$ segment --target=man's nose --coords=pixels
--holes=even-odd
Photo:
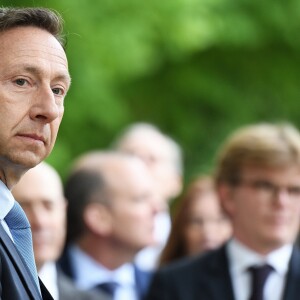
[[[42,87],[38,92],[35,97],[35,98],[32,103],[32,106],[30,111],[30,115],[31,119],[33,119],[38,120],[42,122],[49,123],[51,122],[63,114],[63,104],[58,103],[56,98],[51,88],[49,87]]]

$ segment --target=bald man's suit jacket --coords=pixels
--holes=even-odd
[[[14,244],[0,223],[0,299],[3,300],[54,300],[50,294],[41,281],[40,280],[41,290],[41,295],[30,272],[23,259],[16,248]]]
[[[193,259],[186,259],[165,267],[160,270],[155,274],[148,293],[146,300],[236,300],[234,297],[232,284],[229,270],[229,266],[225,246]],[[290,262],[284,294],[283,300],[293,300],[300,299],[300,254],[299,249],[294,248]]]

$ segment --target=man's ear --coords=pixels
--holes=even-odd
[[[233,215],[235,209],[234,202],[234,188],[230,185],[226,183],[219,183],[219,184],[217,187],[217,191],[220,201],[222,207],[225,213],[230,217]]]
[[[171,199],[172,199],[176,197],[181,193],[182,189],[182,185],[183,185],[182,181],[182,177],[181,176],[176,174],[177,175],[174,175],[170,184],[170,195]]]
[[[68,205],[69,205],[68,201],[64,196],[63,200],[63,204],[62,207],[63,205],[62,209],[63,209],[65,214],[67,214]]]
[[[83,217],[84,218],[85,226],[92,232],[99,235],[104,236],[108,235],[111,231],[112,227],[112,219],[111,214],[108,207],[105,205],[101,203],[97,203],[93,202],[88,205],[85,209]]]

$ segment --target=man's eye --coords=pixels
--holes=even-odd
[[[255,187],[259,189],[270,190],[271,190],[275,187],[269,182],[265,181],[258,181],[255,183]]]
[[[64,93],[63,89],[59,88],[53,88],[52,90],[54,94],[59,95],[63,95]]]
[[[15,82],[16,84],[20,86],[24,86],[25,85],[27,81],[25,79],[19,78],[20,79],[16,79]]]
[[[288,190],[289,194],[296,195],[296,196],[300,196],[300,187],[296,187],[296,186],[294,187],[289,187]]]

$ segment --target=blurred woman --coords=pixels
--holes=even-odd
[[[190,184],[180,200],[174,214],[171,232],[167,243],[162,253],[160,260],[160,266],[167,264],[175,260],[188,256],[192,256],[215,248],[219,246],[229,239],[232,231],[230,222],[223,212],[211,178],[207,176],[201,176]]]

